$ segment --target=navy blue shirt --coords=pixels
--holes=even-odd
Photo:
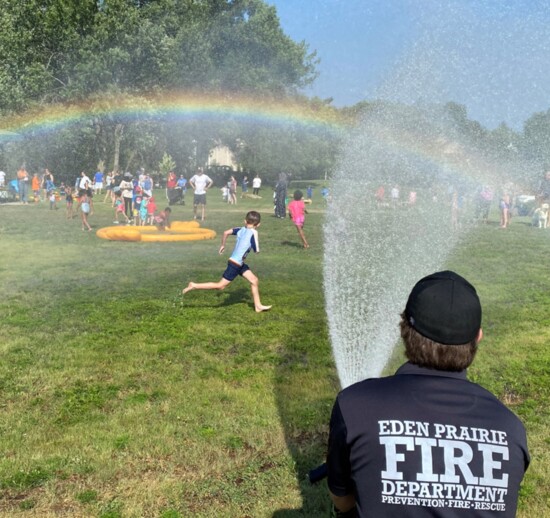
[[[519,486],[529,462],[525,429],[519,419],[492,394],[478,385],[467,381],[466,372],[447,372],[422,368],[406,362],[393,376],[362,381],[345,389],[338,395],[331,417],[327,462],[329,490],[337,496],[356,495],[358,516],[377,518],[406,516],[411,518],[446,517],[511,518],[515,516]]]

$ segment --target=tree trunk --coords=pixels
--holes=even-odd
[[[119,171],[120,157],[120,146],[123,136],[124,125],[120,123],[115,124],[114,139],[114,161],[113,170]]]

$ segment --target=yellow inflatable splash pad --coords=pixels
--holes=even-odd
[[[120,241],[163,242],[188,241],[203,240],[216,238],[216,232],[210,229],[202,228],[197,221],[173,221],[169,229],[163,231],[159,231],[156,226],[115,226],[103,227],[96,232],[97,236],[103,239]]]

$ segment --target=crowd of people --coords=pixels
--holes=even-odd
[[[104,194],[104,202],[110,201],[114,209],[114,224],[122,223],[143,225],[154,223],[157,206],[153,195],[154,179],[142,167],[134,175],[127,173],[96,171],[91,178],[84,172],[79,175],[72,188],[61,183],[57,185],[53,173],[46,168],[41,174],[35,173],[31,175],[23,164],[17,172],[17,178],[9,184],[16,191],[21,204],[38,203],[43,200],[48,202],[52,210],[58,209],[60,201],[64,198],[66,203],[67,217],[71,219],[80,208],[80,197],[85,190],[90,200],[90,215],[93,214],[93,198]],[[490,210],[497,203],[500,216],[499,227],[505,229],[509,227],[513,214],[532,216],[533,227],[550,228],[550,170],[544,174],[527,213],[521,205],[521,196],[516,196],[517,188],[509,183],[501,187],[499,196],[492,186],[483,183],[475,193],[466,194],[451,185],[446,194],[431,192],[432,201],[437,201],[446,196],[450,209],[451,224],[456,230],[463,225],[466,204],[473,206],[471,218],[475,221],[488,223]],[[185,197],[189,187],[193,190],[193,217],[202,221],[206,219],[206,193],[213,185],[213,180],[204,172],[204,168],[199,167],[189,181],[182,174],[178,177],[173,170],[163,180],[157,180],[157,187],[165,181],[168,205],[185,204]],[[380,185],[375,192],[375,201],[378,208],[394,208],[415,205],[419,196],[415,189],[408,189],[404,195],[398,183],[388,186]],[[278,218],[287,218],[289,176],[284,172],[279,174],[273,190],[274,215]],[[258,196],[263,182],[257,173],[250,182],[247,174],[240,177],[241,198]],[[237,189],[239,184],[236,175],[231,175],[221,187],[223,201],[234,206],[238,203]],[[328,187],[322,186],[321,195],[327,203],[331,197]],[[6,187],[6,174],[0,170],[0,187]],[[313,189],[308,185],[304,200],[311,201]],[[307,242],[301,233],[302,241],[305,247]],[[248,193],[251,182],[252,194]],[[87,228],[87,222],[82,223]]]
[[[202,221],[206,219],[207,192],[215,183],[204,171],[204,167],[197,167],[195,174],[188,181],[182,174],[178,177],[174,171],[169,171],[166,177],[165,190],[168,207],[160,212],[152,188],[161,186],[162,180],[155,185],[153,177],[142,168],[134,175],[129,172],[121,173],[117,171],[105,172],[98,169],[92,176],[83,171],[76,178],[72,186],[62,182],[56,183],[53,173],[46,168],[40,173],[29,174],[24,163],[18,170],[16,179],[10,183],[10,188],[21,204],[49,202],[51,210],[59,209],[59,204],[64,201],[67,219],[72,219],[79,214],[82,221],[82,229],[90,231],[89,217],[94,214],[94,199],[103,196],[103,203],[110,203],[113,209],[113,224],[140,225],[155,225],[161,230],[170,227],[171,205],[179,204],[184,205],[188,187],[193,190],[193,219]],[[232,174],[226,185],[226,201],[231,204],[237,204],[237,178]],[[259,196],[261,181],[259,175],[255,175],[252,184],[254,196]],[[248,177],[244,176],[241,184],[243,197],[248,191]],[[0,170],[0,188],[6,187],[6,173]]]
[[[388,208],[399,209],[416,204],[419,197],[426,196],[434,203],[445,202],[450,208],[450,219],[452,228],[456,229],[461,228],[465,220],[466,208],[468,204],[471,208],[470,219],[475,222],[489,223],[489,216],[492,208],[497,207],[499,214],[499,228],[504,229],[508,228],[513,215],[532,217],[532,225],[542,228],[547,228],[549,223],[550,193],[550,170],[544,177],[533,195],[521,195],[517,186],[510,182],[505,183],[498,191],[488,184],[481,184],[476,191],[466,191],[451,185],[445,192],[434,190],[419,195],[415,189],[408,189],[404,196],[399,185],[394,184],[387,190],[385,185],[381,185],[374,191],[374,200],[377,208],[381,209]]]
[[[82,230],[92,231],[88,218],[94,214],[94,197],[104,196],[102,202],[111,204],[114,214],[114,224],[155,225],[161,230],[170,226],[170,208],[159,211],[153,195],[153,178],[142,168],[134,175],[128,172],[121,174],[116,171],[106,173],[97,170],[91,179],[84,170],[77,176],[73,185],[68,185],[63,182],[56,183],[54,175],[47,168],[41,173],[30,174],[24,164],[18,170],[16,180],[11,182],[10,187],[16,194],[21,204],[48,202],[51,210],[60,209],[59,204],[64,202],[67,219],[72,219],[79,214],[82,224]],[[0,187],[6,187],[6,175],[2,171]]]

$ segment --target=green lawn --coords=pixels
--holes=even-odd
[[[206,226],[218,232],[241,224],[246,210],[258,209],[264,217],[260,230],[261,253],[248,259],[259,278],[263,304],[274,304],[271,312],[255,314],[247,282],[239,278],[224,292],[192,292],[183,297],[179,294],[188,281],[219,280],[227,257],[218,256],[219,240],[184,243],[136,243],[104,241],[80,229],[79,220],[66,221],[63,209],[53,212],[45,206],[0,205],[0,412],[0,515],[130,517],[258,517],[327,516],[329,508],[325,482],[311,488],[305,480],[306,471],[323,461],[330,410],[338,385],[328,339],[322,285],[322,224],[325,210],[317,188],[305,226],[311,249],[303,250],[291,222],[272,218],[271,191],[265,190],[263,200],[240,200],[237,206],[222,205],[219,193],[210,192]],[[550,299],[550,232],[528,227],[527,219],[515,218],[508,232],[489,225],[478,228],[454,254],[447,267],[458,268],[477,286],[483,301],[485,338],[470,377],[496,393],[525,420],[533,459],[522,490],[519,517],[547,516],[550,475],[548,471]],[[95,229],[112,224],[111,205],[98,203],[90,222]],[[172,219],[191,220],[191,207],[175,206]]]

